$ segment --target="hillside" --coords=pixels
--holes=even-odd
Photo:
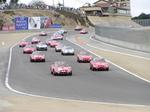
[[[88,18],[92,23],[92,24],[96,25],[97,24],[106,26],[110,26],[125,27],[137,27],[135,28],[140,27],[142,27],[140,25],[136,23],[131,20],[131,17],[121,16],[115,16],[101,17],[92,16],[88,16]]]
[[[64,12],[58,12],[51,10],[52,11],[48,10],[44,10],[28,9],[15,9],[17,10],[5,11],[4,11],[0,13],[0,17],[4,22],[5,23],[12,23],[12,19],[16,16],[27,16],[31,17],[32,15],[32,17],[37,16],[47,16],[51,18],[52,18],[53,23],[59,23],[63,25],[64,26],[76,26],[77,24],[86,25],[86,21],[82,18],[79,16],[74,15],[76,14],[69,13],[62,11]]]

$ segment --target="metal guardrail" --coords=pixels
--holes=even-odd
[[[143,26],[150,26],[150,19],[136,19],[134,20],[133,21]]]

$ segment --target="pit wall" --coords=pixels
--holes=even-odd
[[[95,38],[98,40],[102,41],[106,43],[112,44],[117,46],[131,49],[145,52],[149,52],[150,54],[150,29],[138,29],[128,28],[112,27],[96,25],[95,28],[95,34],[96,34]]]

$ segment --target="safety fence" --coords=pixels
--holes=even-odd
[[[143,26],[150,26],[150,19],[134,19],[133,21]]]
[[[146,52],[150,52],[150,35],[149,37],[150,33],[149,30],[136,29],[124,28],[114,27],[100,26],[96,26],[95,28],[95,32],[97,36],[95,37],[99,40],[110,44],[116,45],[118,46],[127,48],[137,50]]]

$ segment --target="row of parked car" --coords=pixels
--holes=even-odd
[[[20,45],[18,46],[23,47],[23,53],[30,54],[30,61],[33,62],[45,62],[45,56],[43,52],[40,51],[47,51],[49,46],[56,49],[54,50],[57,52],[61,52],[62,55],[75,55],[75,51],[73,47],[69,46],[67,46],[63,44],[59,41],[56,40],[63,40],[64,38],[64,34],[68,32],[66,31],[59,31],[55,33],[49,38],[45,40],[47,41],[43,42],[41,42],[41,40],[39,38],[33,37],[31,41],[32,42],[23,41],[18,44]],[[104,60],[106,59],[97,58],[93,58],[93,56],[89,53],[85,51],[81,51],[76,54],[78,64],[79,63],[85,62],[90,63],[90,68],[92,71],[97,70],[109,70],[109,64]],[[68,65],[65,61],[56,61],[51,65],[50,70],[51,74],[56,75],[72,75],[72,67]],[[43,32],[42,32],[38,35],[43,36],[47,36],[47,33]]]

